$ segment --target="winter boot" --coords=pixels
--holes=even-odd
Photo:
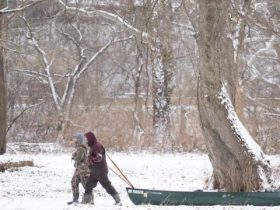
[[[113,195],[112,196],[115,201],[115,205],[121,205],[121,202],[120,197],[118,193],[117,193]]]
[[[73,204],[74,203],[78,203],[79,194],[75,194],[74,192],[73,196],[73,200],[66,203],[69,205]]]
[[[93,195],[91,194],[86,194],[86,192],[83,196],[82,200],[82,204],[94,204]]]

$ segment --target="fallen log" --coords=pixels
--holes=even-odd
[[[17,168],[24,167],[28,166],[33,167],[34,165],[33,161],[23,161],[11,162],[9,161],[5,163],[0,163],[0,172],[3,172],[8,169],[13,169]]]

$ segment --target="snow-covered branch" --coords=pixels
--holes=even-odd
[[[95,61],[97,57],[101,54],[112,44],[113,40],[110,40],[109,42],[100,49],[99,50],[99,51],[94,54],[89,60],[81,69],[77,69],[77,72],[74,73],[75,77],[77,74],[77,77],[81,77],[79,76],[85,71],[86,71],[89,66],[90,65]]]
[[[59,101],[59,97],[55,87],[53,79],[50,73],[50,67],[52,66],[54,59],[53,59],[49,61],[45,52],[40,46],[36,38],[35,37],[33,32],[29,24],[25,18],[23,16],[22,18],[27,26],[29,33],[27,36],[27,38],[31,40],[32,44],[37,52],[40,54],[44,64],[44,69],[43,69],[46,74],[47,79],[50,87],[53,99],[57,109],[61,111],[61,107]]]
[[[61,30],[62,31],[58,31],[61,33],[66,37],[72,41],[79,49],[80,47],[81,42],[83,38],[83,37],[80,30],[72,23],[70,24],[72,28],[76,31],[79,36],[79,39],[77,40],[70,34],[66,32]]]
[[[280,117],[280,114],[268,113],[264,113],[264,115],[276,117]]]
[[[38,79],[40,80],[44,83],[48,83],[47,78],[47,76],[46,75],[39,72],[34,71],[30,70],[16,69],[11,69],[9,70],[14,71],[25,74],[32,77],[33,76]]]
[[[250,80],[253,80],[257,78],[268,84],[276,86],[278,88],[280,88],[280,84],[278,82],[274,82],[273,80],[266,78],[264,74],[260,73],[258,69],[253,65],[251,67],[251,71],[254,76],[253,78],[250,78]]]
[[[120,24],[124,26],[134,33],[141,34],[143,38],[147,39],[148,38],[148,34],[145,32],[143,32],[131,25],[131,24],[121,17],[117,15],[106,11],[100,10],[93,10],[89,11],[85,9],[81,8],[74,7],[68,6],[65,4],[63,0],[58,0],[58,1],[67,11],[80,12],[90,17],[92,16],[96,16],[97,15]]]
[[[221,101],[221,103],[225,108],[227,112],[227,120],[228,118],[230,124],[233,131],[237,136],[240,142],[251,154],[253,158],[257,161],[262,161],[264,156],[264,155],[260,147],[253,139],[247,130],[239,119],[235,111],[234,107],[232,103],[229,95],[227,92],[225,84],[222,85],[221,91],[218,96],[218,97]]]
[[[269,110],[275,113],[280,114],[280,112],[278,110],[271,107],[265,104],[260,102],[256,99],[252,98],[249,94],[246,94],[246,96],[247,98],[255,103],[260,106],[267,110]]]
[[[12,8],[6,7],[0,10],[0,13],[4,14],[3,13],[9,14],[7,13],[13,13],[22,11],[29,7],[41,2],[45,0],[39,0],[35,1],[33,0],[32,2],[24,6],[20,6],[16,8]]]
[[[265,53],[269,51],[273,51],[273,52],[277,57],[277,53],[276,53],[272,46],[275,42],[275,37],[273,34],[267,43],[266,41],[265,47],[260,49],[254,53],[254,55],[249,59],[248,64],[250,66],[251,66],[254,59],[259,55],[263,53]]]
[[[41,105],[42,104],[46,102],[44,101],[42,101],[36,104],[31,105],[25,108],[15,117],[11,120],[6,130],[6,133],[8,133],[8,132],[16,121],[28,110]]]
[[[227,113],[227,118],[233,132],[236,136],[238,140],[238,143],[244,148],[246,153],[252,157],[256,162],[257,163],[263,165],[258,167],[258,174],[260,175],[261,181],[262,186],[264,189],[269,187],[270,185],[270,181],[263,166],[267,166],[268,163],[264,154],[260,146],[257,144],[239,119],[236,113],[230,97],[227,91],[226,86],[227,85],[223,84],[220,92],[217,97],[221,100],[221,103],[224,107]]]
[[[130,39],[132,39],[135,37],[133,36],[128,36],[130,37],[115,40],[113,39],[111,40],[105,45],[96,52],[88,61],[81,69],[77,69],[77,70],[74,74],[75,76],[76,74],[78,78],[88,67],[90,65],[95,61],[97,57],[105,51],[111,44],[121,42],[126,41]]]

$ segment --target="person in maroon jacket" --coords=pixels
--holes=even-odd
[[[120,198],[118,193],[112,185],[108,178],[108,168],[106,160],[106,154],[105,149],[102,144],[100,144],[97,140],[95,136],[92,132],[87,132],[85,135],[89,147],[88,162],[90,170],[90,175],[86,183],[85,188],[85,192],[83,198],[82,203],[89,203],[93,204],[93,197],[92,190],[96,187],[98,182],[105,188],[106,192],[112,196],[116,203],[116,204],[120,204]]]

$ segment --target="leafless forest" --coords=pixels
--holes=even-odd
[[[199,118],[199,110],[197,104],[199,73],[202,63],[198,48],[201,36],[199,13],[199,4],[194,0],[157,1],[153,0],[71,0],[44,0],[17,12],[8,12],[3,4],[3,18],[1,43],[4,51],[5,81],[7,92],[7,142],[67,142],[74,132],[92,130],[107,147],[119,150],[157,148],[179,151],[189,151],[206,150]],[[232,79],[235,89],[235,108],[238,116],[252,136],[265,152],[275,154],[280,148],[279,130],[280,126],[280,38],[280,2],[276,0],[252,0],[246,1],[238,0],[229,2],[227,9],[230,13],[223,36],[232,43],[231,55],[225,50],[223,54],[226,60],[230,57],[235,66],[228,72]],[[9,8],[16,9],[33,1],[8,1]]]

